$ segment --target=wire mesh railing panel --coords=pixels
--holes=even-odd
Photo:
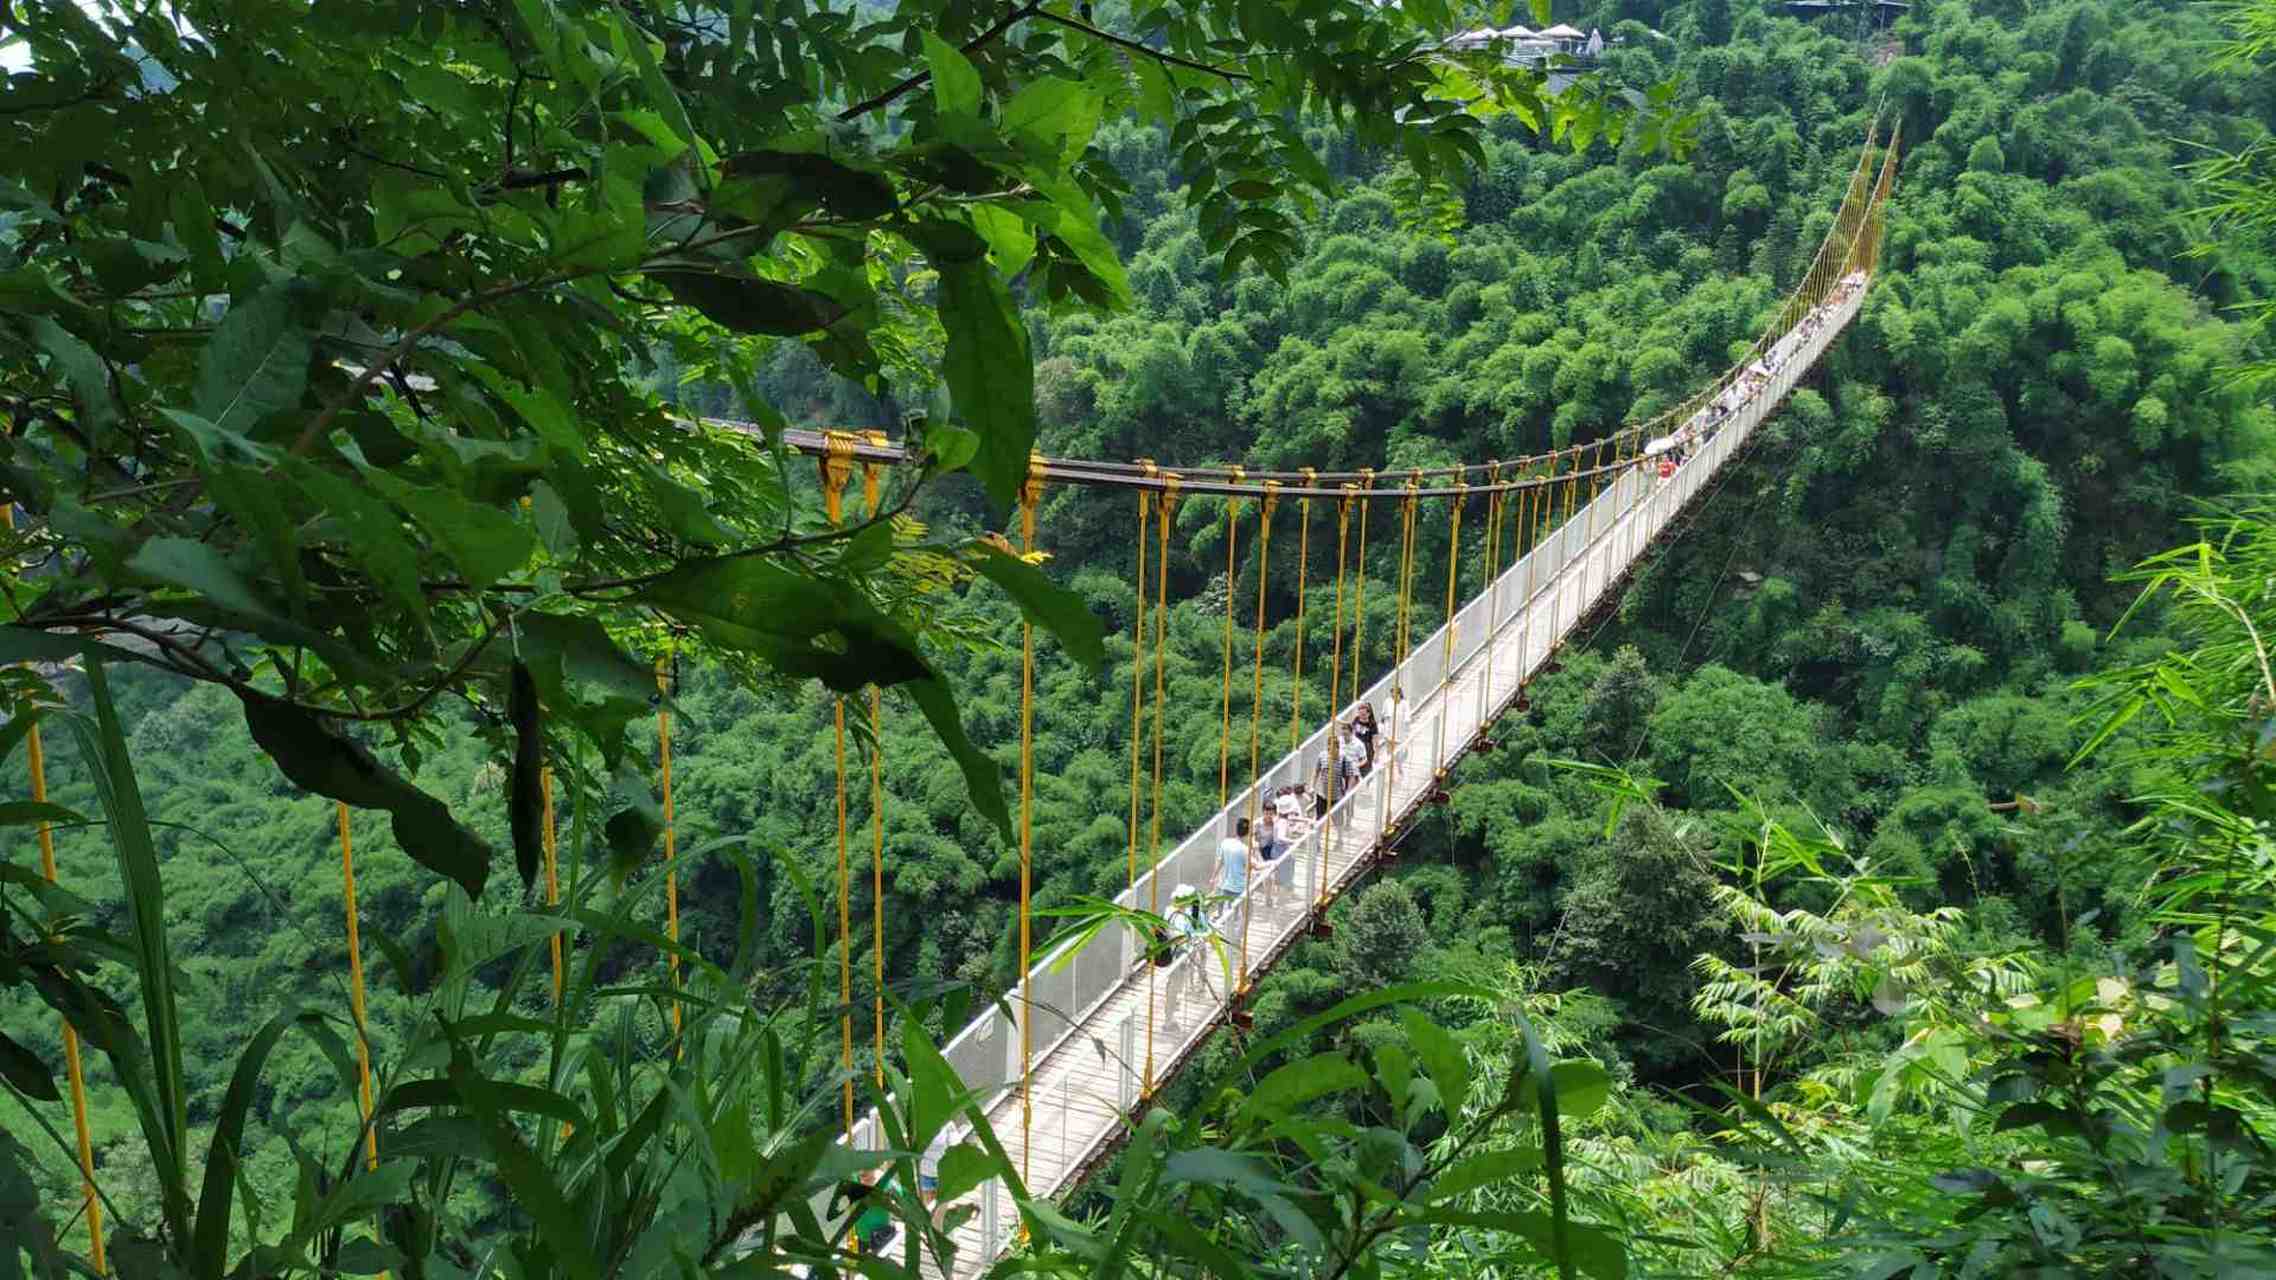
[[[1390,755],[1360,785],[1335,798],[1327,814],[1278,859],[1253,871],[1245,889],[1212,916],[1221,949],[1187,949],[1165,966],[1153,968],[1134,935],[1120,925],[1082,955],[1048,957],[1035,973],[1031,1054],[1039,1065],[1076,1031],[1086,1031],[1106,1056],[1117,1096],[1107,1099],[1059,1077],[1056,1086],[1039,1086],[1031,1101],[1049,1116],[1029,1129],[1034,1148],[1006,1145],[1055,1171],[1034,1188],[1048,1194],[1085,1161],[1147,1085],[1157,1085],[1229,1006],[1240,977],[1260,969],[1307,925],[1309,905],[1364,866],[1364,857],[1432,788],[1434,774],[1459,760],[1472,736],[1613,589],[1630,565],[1737,452],[1856,313],[1862,296],[1840,299],[1810,331],[1764,346],[1773,368],[1748,399],[1717,421],[1706,404],[1680,428],[1688,456],[1663,476],[1653,458],[1643,455],[1548,531],[1518,527],[1529,547],[1427,637],[1408,637],[1408,655],[1287,752],[1282,752],[1199,829],[1188,833],[1117,899],[1126,906],[1167,910],[1179,884],[1207,892],[1217,877],[1219,844],[1232,818],[1268,816],[1275,791],[1310,781],[1321,756],[1335,747],[1334,725],[1364,701],[1384,717]],[[1011,1082],[1019,1064],[1018,1026],[993,1008],[950,1042],[949,1062],[975,1090],[995,1089]],[[980,1194],[981,1263],[1007,1246],[1018,1217],[1007,1193],[992,1184]],[[1087,1026],[1092,1010],[1118,999],[1113,1025]]]

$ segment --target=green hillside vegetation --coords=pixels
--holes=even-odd
[[[2273,1270],[2269,671],[2276,425],[2264,383],[2238,371],[2271,358],[2274,216],[2256,204],[2276,123],[2276,80],[2250,59],[2276,26],[2260,6],[1925,0],[1884,35],[1721,0],[1561,5],[1556,17],[1620,40],[1546,131],[1526,83],[1496,86],[1495,111],[1397,133],[1394,82],[1344,86],[1343,121],[1251,110],[1199,165],[1117,46],[1040,37],[1001,58],[971,50],[991,100],[1046,73],[1105,93],[1084,139],[1015,137],[972,199],[1012,223],[946,208],[925,232],[864,213],[841,172],[805,204],[905,237],[852,269],[812,249],[709,264],[738,286],[788,279],[859,318],[794,341],[693,279],[685,262],[615,258],[561,310],[455,332],[432,406],[398,387],[320,465],[289,461],[293,422],[355,403],[332,366],[242,419],[150,426],[203,376],[162,349],[99,348],[142,382],[71,359],[99,339],[33,280],[203,331],[176,295],[345,277],[371,235],[433,224],[464,281],[422,279],[325,305],[378,308],[366,324],[432,321],[456,290],[515,280],[579,227],[518,241],[468,210],[602,221],[619,193],[408,183],[389,165],[354,164],[363,213],[316,208],[326,172],[211,168],[195,208],[252,214],[258,256],[104,188],[66,215],[18,195],[101,155],[8,161],[0,391],[17,423],[4,483],[53,538],[13,543],[18,617],[138,590],[164,618],[217,619],[274,647],[326,620],[320,591],[357,592],[307,669],[243,661],[221,680],[111,664],[111,743],[132,764],[157,871],[179,1014],[184,1152],[153,1152],[150,1108],[105,1055],[89,1055],[95,1154],[123,1277],[219,1274],[254,1242],[289,1245],[248,1272],[419,1276],[733,1271],[723,1241],[851,1172],[823,1161],[838,1104],[835,754],[830,700],[864,682],[828,645],[740,645],[708,610],[735,582],[670,577],[780,560],[907,680],[885,693],[884,900],[872,901],[867,750],[858,698],[848,703],[855,1001],[867,1055],[868,923],[879,912],[910,1135],[929,1137],[949,1111],[931,1048],[1016,978],[1019,866],[986,765],[1017,766],[1021,611],[980,539],[997,527],[1029,442],[1050,455],[1390,470],[1539,452],[1600,439],[1714,377],[1809,265],[1869,128],[1902,126],[1903,159],[1882,272],[1862,316],[1685,527],[1457,774],[1390,864],[1260,984],[1248,1035],[1221,1034],[1068,1210],[1038,1223],[1040,1270],[1103,1275],[1112,1240],[1164,1271],[1261,1274],[2258,1275]],[[1049,489],[1040,509],[1041,572],[1104,624],[1096,671],[1047,635],[1035,699],[1037,906],[1124,886],[1134,583],[1130,499]],[[495,851],[489,883],[358,810],[359,900],[373,1057],[389,1086],[433,1077],[465,1092],[386,1128],[382,1174],[353,1181],[361,1121],[344,1059],[346,942],[334,802],[254,741],[243,707],[263,695],[336,697],[327,710],[428,699],[418,717],[345,730],[447,807],[453,848]],[[16,878],[15,941],[41,918],[90,929],[94,974],[138,1021],[150,968],[117,781],[66,713],[97,714],[80,677],[9,675],[8,800],[30,794],[16,727],[44,714],[61,880],[72,900]],[[696,203],[658,155],[707,136],[720,151],[774,147],[742,121],[819,100],[784,82],[797,37],[746,65],[641,65],[632,7],[576,10],[620,121],[586,135],[565,68],[541,110],[564,163],[635,164],[658,195]],[[679,440],[664,405],[771,424],[895,428],[928,411],[929,481],[886,535],[743,559],[762,538],[827,537],[807,462]],[[1222,503],[1180,505],[1168,591],[1172,738],[1162,830],[1180,835],[1216,810],[1221,642],[1228,602],[1254,600],[1255,560],[1226,576]],[[1237,644],[1229,715],[1237,760],[1256,718],[1268,757],[1288,732],[1299,642],[1304,729],[1329,704],[1325,504],[1311,510],[1312,577],[1298,582],[1285,503],[1268,582],[1262,700]],[[34,1237],[84,1253],[68,1113],[11,1063],[0,1100],[0,1217],[35,1274],[60,1274]],[[513,669],[532,670],[547,711],[573,938],[569,1012],[556,1015],[543,939],[505,860],[524,838]],[[932,145],[955,110],[957,58],[919,31],[980,33],[989,16],[906,5],[902,62],[845,59],[851,36],[802,10],[837,104],[945,73],[877,130],[879,150]],[[526,18],[352,39],[456,41],[465,99],[365,123],[404,147],[431,114],[461,118],[446,139],[403,153],[486,179]],[[522,623],[501,653],[488,609],[447,592],[414,609],[337,478],[398,467],[415,579],[526,580],[576,637]],[[85,500],[104,449],[81,425],[132,437],[126,477],[205,478],[226,515],[229,573],[139,559],[193,513],[139,494],[123,509]],[[646,666],[663,655],[671,692],[677,887],[688,991],[698,998],[675,1039],[662,954],[654,711]],[[285,585],[260,504],[243,495],[261,468],[293,476],[289,511],[329,513],[340,583]],[[8,1041],[60,1078],[62,1030],[42,991],[0,969]],[[238,1213],[186,1260],[188,1206],[169,1201],[168,1164],[238,1183]],[[1360,665],[1372,678],[1392,661],[1395,549],[1377,527]],[[235,1097],[233,1072],[255,1030],[297,1001],[333,1014],[330,1034],[284,1035]],[[979,409],[971,363],[1032,364],[1032,420]],[[1338,74],[1281,30],[1227,60],[1292,58],[1295,108]],[[1424,582],[1478,574],[1483,530],[1420,537]],[[827,1256],[824,1224],[796,1223],[741,1267],[750,1276]],[[1223,199],[1269,210],[1230,235],[1209,186],[1281,167],[1270,195]],[[141,263],[82,264],[50,226],[113,229]],[[531,498],[523,559],[486,574],[476,544]],[[1683,116],[1622,115],[1601,87],[1675,84]],[[482,1083],[559,1089],[576,1121],[483,1099]],[[69,592],[26,557],[58,543],[93,549]],[[1242,84],[1177,77],[1181,109],[1240,99]],[[217,1126],[246,1117],[241,1167],[216,1158]],[[35,868],[27,811],[12,816],[11,866]],[[1433,31],[1507,13],[1389,16]],[[878,162],[904,197],[941,174]],[[634,1096],[673,1099],[670,1119],[641,1130]],[[1031,242],[1033,267],[1005,269],[1003,237]],[[188,145],[145,118],[145,152]],[[1417,593],[1417,628],[1438,623],[1438,589]]]

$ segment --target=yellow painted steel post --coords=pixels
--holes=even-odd
[[[1298,599],[1290,722],[1290,751],[1295,752],[1301,745],[1300,727],[1308,598],[1308,544],[1311,498],[1308,494],[1299,499],[1299,565],[1297,577]],[[1303,484],[1307,490],[1317,487],[1316,471],[1311,467],[1302,468]]]
[[[1407,729],[1402,714],[1406,699],[1403,677],[1397,675],[1406,660],[1414,560],[1414,549],[1419,473],[1409,477],[1401,503],[1401,548],[1396,617],[1389,734],[1379,731],[1378,739],[1386,739],[1384,753],[1387,758],[1376,763],[1383,779],[1378,814],[1378,836],[1388,836],[1396,797],[1397,762],[1401,740]]]
[[[1261,791],[1260,762],[1262,699],[1262,653],[1265,630],[1265,613],[1272,519],[1277,506],[1279,483],[1268,480],[1259,506],[1258,565],[1255,614],[1250,759],[1249,807],[1252,841],[1261,841],[1260,821],[1272,820],[1269,814],[1260,812]],[[1247,994],[1250,918],[1262,884],[1253,882],[1249,886],[1242,917],[1241,958],[1239,981],[1235,996]],[[1226,601],[1230,618],[1231,600]]]
[[[883,905],[884,794],[882,788],[882,690],[874,684],[869,687],[869,704],[871,784],[870,793],[872,828],[873,1076],[881,1099],[887,1084],[884,1067],[886,1059],[885,977]],[[863,497],[867,514],[874,519],[881,507],[880,465],[866,461],[862,465]],[[881,431],[864,432],[864,438],[872,445],[886,445],[887,439]]]
[[[1227,547],[1221,688],[1220,810],[1226,807],[1229,802],[1230,667],[1233,624],[1233,601],[1237,587],[1237,542],[1242,499],[1238,495],[1226,498]],[[1231,484],[1241,484],[1245,478],[1242,469],[1231,468]]]
[[[841,997],[842,1124],[846,1141],[852,1144],[854,1123],[853,1048],[850,919],[850,856],[849,852],[846,759],[846,724],[844,696],[833,697],[834,756],[836,785],[835,794],[837,830],[838,907]]]
[[[1330,719],[1327,745],[1331,805],[1342,802],[1345,795],[1340,755],[1343,713],[1341,699],[1343,612],[1351,511],[1356,486],[1346,483],[1337,504],[1337,569],[1332,636]],[[1328,852],[1331,840],[1335,841],[1338,821],[1348,821],[1347,813],[1343,818],[1331,820],[1330,826],[1319,841],[1314,910],[1315,914],[1325,909],[1328,885]]]
[[[873,1009],[873,1074],[881,1094],[884,1088],[885,1035],[882,854],[884,837],[882,774],[881,690],[873,685],[869,691],[869,714],[871,745],[871,809],[873,840],[872,875]],[[874,519],[881,505],[880,468],[875,462],[862,462],[863,497],[867,514]],[[863,432],[864,439],[873,446],[887,443],[883,432]]]
[[[1150,849],[1160,849],[1162,814],[1164,724],[1166,717],[1166,602],[1167,554],[1179,484],[1176,473],[1165,473],[1162,477],[1164,487],[1156,502],[1156,527],[1157,593],[1154,611],[1155,624],[1154,669],[1155,674]],[[1148,1098],[1154,1093],[1154,1048],[1159,966],[1148,964],[1147,1039],[1143,1085]],[[1160,915],[1160,869],[1157,864],[1149,873],[1149,913]]]
[[[102,1231],[102,1204],[94,1179],[91,1135],[80,1037],[67,1019],[62,1026],[66,1069],[82,1183],[82,1197],[90,1239],[89,1258],[98,1273],[107,1274],[106,1244]],[[25,737],[33,803],[48,803],[42,735],[37,723],[28,727]],[[35,827],[43,876],[51,885],[59,882],[51,825],[43,820]],[[0,501],[0,511],[7,514],[6,527],[14,528],[12,505]],[[365,1114],[368,1125],[369,1093],[367,1073],[365,1088]]]
[[[1456,491],[1451,500],[1449,554],[1444,612],[1441,687],[1434,745],[1433,766],[1434,778],[1441,781],[1445,775],[1445,741],[1447,721],[1451,711],[1456,633],[1456,615],[1462,515],[1468,486],[1458,478],[1452,486]]]
[[[1153,501],[1152,491],[1141,489],[1138,494],[1138,554],[1135,577],[1130,750],[1130,792],[1128,826],[1128,864],[1126,888],[1134,892],[1141,826],[1141,746],[1143,738],[1143,704],[1147,610],[1147,540]],[[1147,463],[1148,473],[1152,474],[1153,466]]]
[[[1360,485],[1361,494],[1359,531],[1355,557],[1356,574],[1353,641],[1351,646],[1352,668],[1348,690],[1355,701],[1365,696],[1364,669],[1365,601],[1368,578],[1366,560],[1368,526],[1372,492],[1376,473],[1371,469],[1362,469]]]
[[[1032,861],[1034,651],[1033,624],[1022,618],[1022,679],[1020,709],[1020,797],[1019,836],[1020,896],[1019,904],[1021,1079],[1020,1084],[1022,1140],[1021,1165],[1023,1181],[1030,1176],[1030,1154],[1032,1146],[1032,1027],[1033,997],[1031,909]],[[1041,457],[1031,457],[1027,478],[1019,491],[1019,513],[1022,553],[1034,551],[1037,507],[1043,482],[1043,463]]]
[[[82,1185],[83,1207],[89,1233],[89,1259],[98,1274],[107,1274],[106,1244],[102,1230],[102,1203],[94,1180],[92,1147],[83,1062],[78,1034],[67,1018],[63,1020],[61,1029]],[[25,739],[33,803],[48,803],[42,733],[36,722],[27,727]],[[58,883],[59,871],[50,824],[43,820],[36,824],[36,840],[40,854],[42,874],[50,884]],[[0,528],[12,533],[16,526],[13,500],[0,499]]]
[[[343,868],[344,908],[350,979],[350,1008],[355,1030],[359,1081],[359,1105],[364,1128],[364,1144],[367,1169],[376,1169],[378,1160],[376,1127],[373,1116],[374,1103],[368,1031],[365,982],[360,956],[360,937],[349,806],[336,800],[336,821]]]
[[[1481,593],[1485,607],[1485,625],[1479,653],[1482,664],[1476,719],[1477,733],[1483,734],[1491,707],[1492,687],[1494,680],[1493,643],[1499,627],[1499,552],[1505,518],[1506,493],[1501,484],[1502,463],[1497,459],[1490,462],[1488,471],[1489,497],[1487,544],[1488,558]]]
[[[845,698],[840,694],[833,699],[836,835],[841,1005],[841,1106],[844,1137],[850,1146],[854,1135],[854,1101],[853,1004],[851,967],[850,858],[848,818]],[[843,523],[842,496],[853,470],[854,437],[840,432],[826,433],[825,452],[819,463],[826,516],[832,525]]]

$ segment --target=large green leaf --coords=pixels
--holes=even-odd
[[[238,692],[254,742],[274,760],[289,780],[302,789],[358,807],[387,811],[397,843],[415,861],[459,883],[471,897],[479,898],[488,874],[492,851],[482,839],[454,820],[448,807],[384,766],[361,744],[339,736],[309,711],[253,692]]]
[[[1245,1109],[1264,1115],[1285,1114],[1321,1097],[1367,1087],[1367,1074],[1346,1055],[1331,1051],[1284,1064],[1259,1081],[1246,1100]]]
[[[131,947],[144,1016],[144,1034],[148,1047],[148,1102],[138,1106],[158,1185],[161,1215],[179,1240],[190,1238],[191,1210],[187,1185],[188,1083],[183,1061],[180,1011],[174,988],[175,969],[167,933],[165,892],[153,836],[103,662],[89,660],[85,667],[95,721],[76,716],[67,718],[106,817],[126,903]]]
[[[840,219],[865,219],[883,217],[893,212],[897,202],[891,182],[877,172],[819,153],[784,149],[740,152],[723,160],[723,172],[753,185],[738,190],[725,183],[713,193],[714,207],[725,204],[728,212],[760,224],[803,216],[788,210],[811,199]],[[776,180],[785,183],[780,189],[770,184]]]
[[[1534,1252],[1552,1259],[1561,1273],[1569,1275],[1576,1268],[1595,1280],[1626,1280],[1628,1268],[1625,1250],[1619,1238],[1596,1228],[1571,1224],[1558,1224],[1551,1215],[1527,1211],[1461,1212],[1441,1209],[1419,1215],[1424,1224],[1506,1232],[1524,1238]]]
[[[368,493],[359,485],[315,464],[296,461],[290,472],[311,500],[335,522],[343,550],[368,574],[374,585],[399,605],[415,614],[425,614],[426,606],[421,584],[417,551],[403,531],[401,518],[384,502]]]
[[[663,284],[677,300],[692,306],[717,323],[736,332],[793,337],[829,328],[843,317],[847,309],[825,294],[752,276],[688,270],[653,270],[646,274]]]
[[[501,1083],[482,1077],[462,1045],[453,1044],[448,1080],[455,1094],[480,1127],[500,1177],[511,1194],[515,1206],[533,1218],[542,1247],[572,1280],[601,1280],[601,1266],[593,1251],[590,1233],[600,1225],[574,1211],[550,1169],[510,1119]]]
[[[1446,1115],[1451,1119],[1461,1117],[1468,1094],[1471,1073],[1466,1053],[1450,1033],[1413,1008],[1401,1009],[1402,1024],[1407,1033],[1407,1044],[1421,1062],[1437,1089]]]
[[[1463,1158],[1432,1182],[1427,1195],[1432,1201],[1450,1199],[1478,1189],[1526,1177],[1542,1166],[1542,1152],[1533,1146],[1480,1152]]]
[[[143,544],[127,562],[128,569],[155,581],[191,591],[213,604],[257,619],[272,614],[269,606],[255,594],[250,584],[210,546],[204,543],[181,537],[157,537]]]
[[[288,286],[271,287],[230,308],[201,355],[191,408],[200,416],[225,431],[249,435],[263,417],[297,406],[306,386],[312,350],[311,334],[300,318]]]
[[[1056,584],[1036,566],[991,544],[981,543],[975,561],[978,571],[1012,597],[1030,621],[1052,633],[1085,670],[1094,675],[1104,666],[1104,624],[1078,595]]]
[[[0,1031],[0,1078],[13,1088],[39,1101],[56,1102],[61,1100],[52,1075],[37,1054]]]
[[[1011,823],[1003,787],[1003,769],[974,745],[964,731],[952,693],[944,682],[934,678],[914,680],[906,687],[962,772],[974,806],[1009,838]]]
[[[272,1050],[287,1030],[304,1017],[315,1017],[297,1008],[287,1008],[256,1030],[246,1042],[224,1094],[211,1137],[188,1262],[190,1276],[218,1280],[226,1274],[232,1194],[244,1175],[242,1146],[246,1119],[256,1097],[259,1079]]]
[[[105,428],[115,422],[118,416],[117,404],[111,388],[109,373],[100,357],[93,348],[52,319],[44,315],[31,317],[24,323],[33,345],[46,354],[79,405],[86,425],[91,429]]]
[[[1006,288],[982,255],[968,260],[935,260],[940,280],[939,304],[946,341],[942,371],[960,417],[977,431],[981,441],[970,468],[1000,509],[1012,506],[1026,477],[1036,434],[1033,369],[1027,334]]]
[[[831,688],[846,693],[871,684],[885,687],[931,675],[906,632],[877,610],[851,583],[799,573],[759,556],[719,558],[688,565],[643,588],[634,599],[701,629],[714,643],[748,652],[790,674],[818,678]]]
[[[978,71],[964,53],[928,31],[923,37],[925,52],[932,79],[933,95],[938,111],[944,114],[978,115],[981,98],[981,83]]]
[[[525,565],[538,549],[536,536],[529,526],[508,512],[442,487],[415,484],[376,468],[365,473],[374,486],[409,513],[419,526],[427,531],[473,588],[486,588]]]
[[[1002,132],[1030,148],[1039,158],[1055,164],[1082,152],[1099,123],[1102,102],[1098,91],[1087,83],[1046,75],[1028,83],[1005,104],[997,123]]]

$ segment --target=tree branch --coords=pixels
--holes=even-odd
[[[931,73],[927,70],[913,74],[882,93],[839,112],[837,120],[848,121],[889,104],[929,81]],[[994,25],[960,46],[960,52],[968,54],[998,38],[1023,19],[1041,12],[1041,0],[1033,0],[1027,4],[1011,10]]]
[[[1253,79],[1248,73],[1188,59],[1164,50],[1156,49],[1139,41],[1104,30],[1086,21],[1036,6],[1032,16],[1060,25],[1160,62],[1221,77],[1230,81],[1243,82]]]

